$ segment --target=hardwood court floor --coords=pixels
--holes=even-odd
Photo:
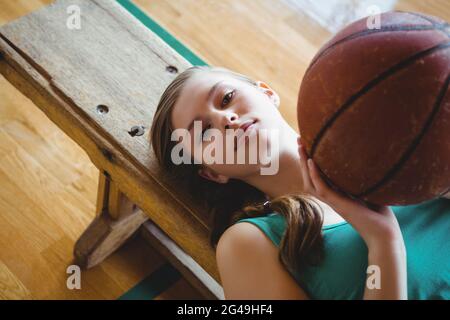
[[[82,274],[82,289],[70,291],[66,287],[66,267],[72,263],[72,250],[75,241],[94,217],[98,172],[84,152],[62,132],[32,103],[0,76],[0,299],[116,299],[164,264],[165,260],[139,237],[135,237],[100,265]],[[277,91],[281,99],[281,111],[291,125],[296,128],[296,99],[301,77],[313,55],[331,33],[311,19],[305,13],[287,5],[285,1],[269,0],[135,0],[136,4],[152,18],[209,64],[223,66],[266,82]],[[0,25],[8,22],[52,2],[48,0],[0,0]],[[450,3],[446,0],[425,1],[419,0],[397,1],[395,8],[432,14],[450,21]],[[160,299],[199,298],[198,293],[188,285],[183,278],[155,298]]]

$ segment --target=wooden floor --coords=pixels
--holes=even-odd
[[[98,173],[85,153],[62,132],[32,103],[0,76],[0,299],[116,299],[163,264],[165,260],[154,251],[139,237],[134,238],[99,266],[82,273],[82,289],[70,291],[66,286],[66,267],[72,263],[72,249],[76,240],[94,217]],[[223,66],[266,82],[276,90],[281,98],[281,111],[291,125],[296,128],[296,100],[301,77],[313,55],[331,33],[312,19],[305,12],[288,5],[287,1],[267,0],[154,0],[134,0],[146,13],[211,65]],[[0,24],[6,23],[52,2],[51,0],[0,0]],[[402,0],[397,2],[395,9],[418,11],[439,16],[450,21],[450,1]],[[162,299],[199,298],[199,294],[182,279],[157,298]]]

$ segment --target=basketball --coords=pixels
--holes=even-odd
[[[369,204],[382,205],[407,205],[420,203],[441,196],[450,190],[450,25],[442,19],[418,13],[394,11],[379,15],[379,25],[375,28],[368,23],[368,18],[364,18],[349,25],[340,31],[317,52],[303,76],[298,96],[298,123],[301,140],[309,157],[313,159],[323,178],[332,188]]]

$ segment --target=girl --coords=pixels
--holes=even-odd
[[[224,68],[198,66],[189,68],[177,76],[162,94],[154,116],[150,134],[152,147],[160,164],[187,183],[194,196],[203,200],[210,210],[213,224],[211,243],[215,248],[218,267],[226,299],[411,299],[450,298],[450,262],[449,258],[450,200],[439,198],[414,206],[369,208],[361,203],[337,193],[325,184],[312,160],[308,159],[297,134],[282,117],[278,109],[280,103],[278,94],[265,83],[253,80],[243,75]],[[208,129],[216,129],[225,136],[225,129],[244,129],[248,136],[256,136],[272,150],[271,157],[278,157],[278,173],[271,175],[261,175],[262,163],[212,163],[204,161],[204,153],[189,153],[188,157],[201,163],[174,165],[172,150],[179,142],[188,150],[193,150],[201,144],[204,150],[213,141],[208,138]],[[180,142],[171,140],[172,131],[183,128],[189,135]],[[262,129],[278,131],[277,141],[261,136]],[[242,146],[242,139],[237,140],[234,148],[222,150],[225,158],[227,152],[236,153],[236,145]],[[201,120],[201,132],[195,132],[194,120]]]

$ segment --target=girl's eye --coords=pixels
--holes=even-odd
[[[222,101],[222,103],[221,107],[223,108],[225,106],[224,103],[226,101],[228,102],[225,104],[228,104],[231,100],[234,95],[234,91],[235,93],[234,89],[233,91],[231,91],[226,94],[225,95]]]

